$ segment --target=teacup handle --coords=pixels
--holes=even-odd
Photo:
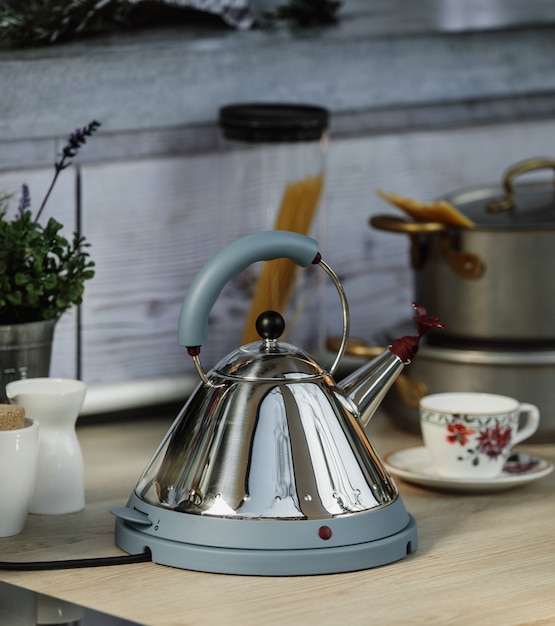
[[[521,416],[526,415],[526,420],[523,426],[517,430],[513,439],[512,446],[532,436],[537,430],[539,426],[540,416],[538,407],[529,403],[520,403],[520,412]]]

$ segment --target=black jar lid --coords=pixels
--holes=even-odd
[[[329,114],[327,109],[318,106],[297,104],[279,103],[241,103],[223,106],[219,113],[219,122],[225,138],[251,142],[291,142],[319,140],[327,127]]]

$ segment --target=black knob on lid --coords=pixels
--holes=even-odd
[[[257,332],[261,338],[266,339],[277,340],[282,334],[285,328],[285,322],[283,317],[276,311],[269,310],[262,313],[257,318],[255,326]]]

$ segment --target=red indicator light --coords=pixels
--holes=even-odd
[[[321,526],[318,530],[318,534],[321,539],[323,540],[327,540],[331,538],[332,534],[332,533],[331,529],[327,526]]]

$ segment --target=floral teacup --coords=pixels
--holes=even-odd
[[[420,401],[420,423],[424,442],[429,451],[433,465],[439,475],[454,478],[493,478],[500,475],[514,445],[533,435],[539,425],[539,409],[535,406],[503,395],[469,392],[446,392],[423,397]],[[521,418],[523,423],[519,428]]]

